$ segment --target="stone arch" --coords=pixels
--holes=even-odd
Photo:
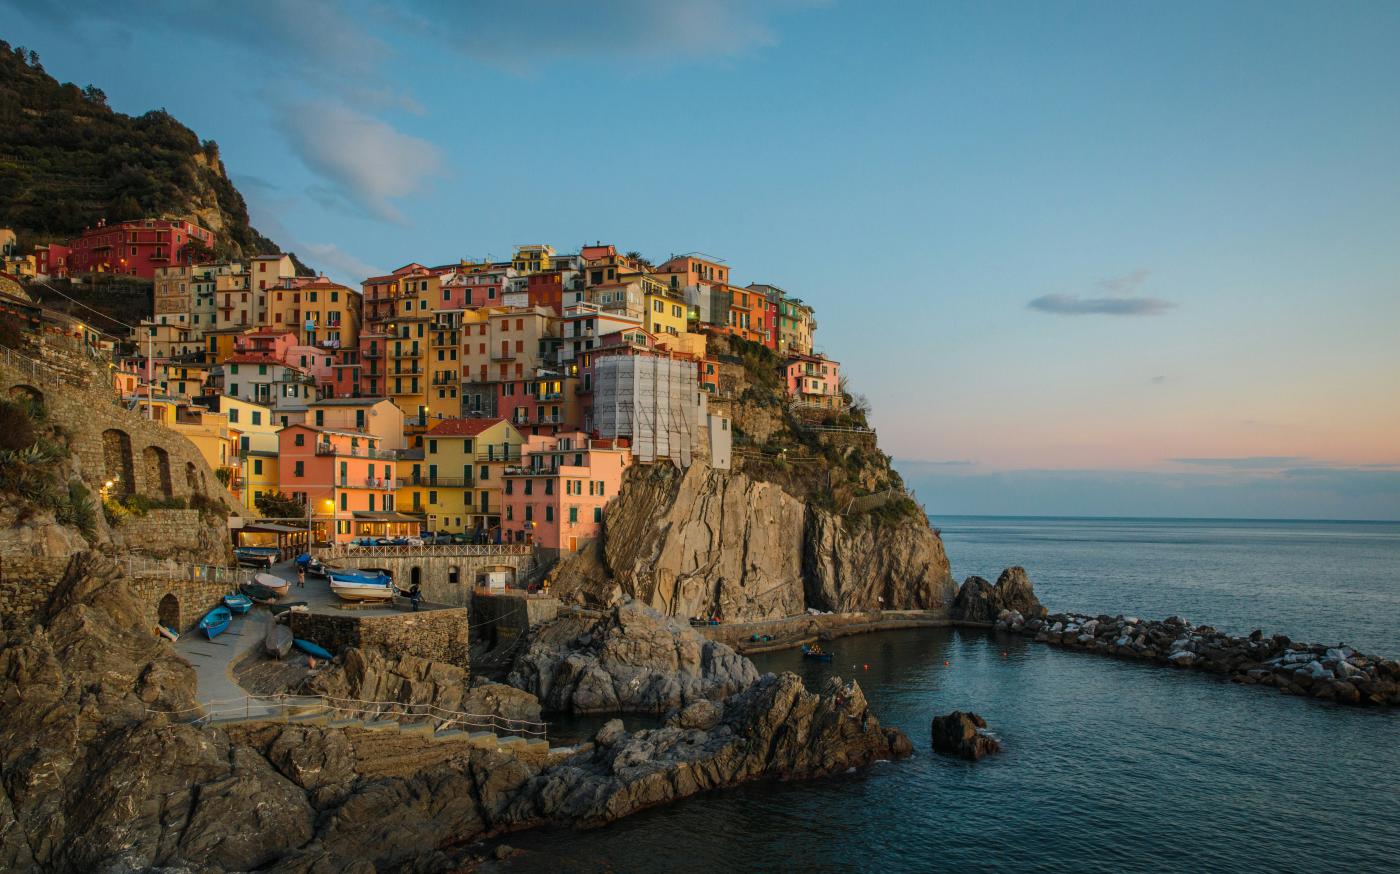
[[[185,476],[187,488],[191,494],[198,494],[202,493],[197,468],[192,462],[185,462]]]
[[[421,586],[422,578],[422,568],[416,565],[410,569],[410,588],[417,586]]]
[[[143,451],[143,470],[147,492],[158,492],[161,497],[168,499],[173,498],[173,492],[168,454],[163,448],[152,445],[146,447]]]
[[[172,593],[168,593],[161,598],[158,604],[158,622],[161,626],[173,629],[178,633],[181,629],[179,599]]]
[[[459,584],[461,580],[459,566],[453,565],[448,567],[447,576],[447,582],[450,584],[455,585]]]
[[[130,437],[125,431],[110,428],[103,431],[102,437],[105,478],[114,484],[108,489],[108,494],[118,498],[124,498],[135,491],[134,464]]]
[[[15,384],[9,388],[8,393],[11,400],[28,406],[31,411],[36,412],[43,407],[45,398],[43,392],[34,386],[23,384]]]

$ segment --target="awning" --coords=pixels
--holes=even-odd
[[[245,523],[240,530],[245,531],[287,533],[305,533],[307,529],[304,527],[296,527],[276,523],[259,521],[251,521]]]
[[[425,520],[423,516],[413,515],[395,512],[353,511],[353,518],[358,521],[419,523]]]

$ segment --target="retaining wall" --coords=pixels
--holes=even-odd
[[[291,628],[295,637],[308,639],[335,653],[347,646],[375,646],[395,655],[407,654],[429,660],[445,662],[467,669],[470,663],[469,619],[466,607],[439,608],[382,615],[355,615],[351,610],[342,615],[333,612],[291,613]]]
[[[329,564],[350,568],[378,567],[388,569],[392,574],[396,586],[406,591],[413,585],[415,568],[423,598],[434,603],[462,607],[472,604],[472,592],[478,575],[487,569],[510,568],[517,577],[522,577],[532,569],[536,560],[533,554],[465,555],[440,554],[443,547],[427,547],[422,554],[407,554],[403,551],[366,549],[361,553],[325,558]]]

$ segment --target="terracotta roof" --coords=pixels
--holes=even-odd
[[[429,436],[476,436],[497,424],[504,422],[503,418],[460,418],[444,420],[427,432]]]

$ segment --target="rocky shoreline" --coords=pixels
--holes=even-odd
[[[1218,675],[1244,685],[1274,686],[1279,692],[1354,705],[1400,706],[1400,662],[1355,652],[1351,647],[1296,642],[1283,635],[1266,636],[1260,629],[1243,636],[1226,634],[1208,625],[1197,626],[1175,615],[1159,622],[1134,617],[1061,613],[1029,618],[1017,610],[1003,610],[993,626],[999,631],[1019,634],[1053,646]]]

